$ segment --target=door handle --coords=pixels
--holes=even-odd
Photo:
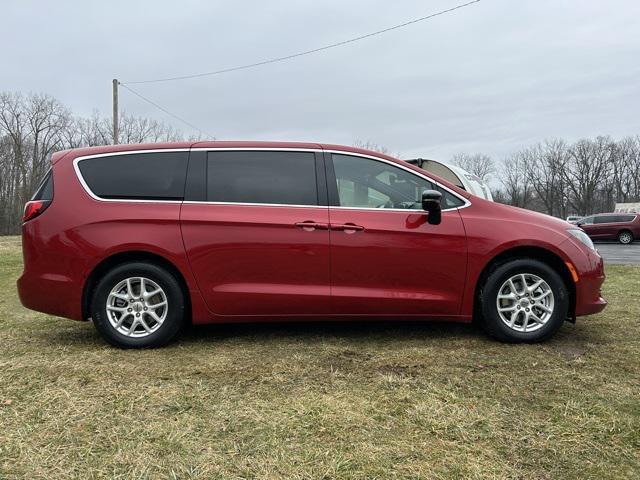
[[[364,231],[366,229],[362,226],[351,223],[344,223],[346,224],[332,225],[331,224],[331,229],[334,230],[343,231],[350,234],[353,233],[360,231]]]
[[[319,223],[309,220],[307,221],[301,222],[297,222],[293,225],[296,225],[294,226],[300,228],[306,231],[313,231],[317,229],[324,230],[328,229],[329,225],[327,224]]]

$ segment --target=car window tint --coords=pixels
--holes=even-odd
[[[317,205],[318,201],[316,181],[315,156],[313,152],[269,151],[221,151],[217,152],[209,152],[207,163],[207,200],[215,202],[302,205]]]
[[[99,197],[113,199],[182,200],[184,192],[188,152],[151,152],[108,156],[85,159],[78,162],[78,167],[86,184],[93,193]]]
[[[618,221],[621,222],[632,222],[635,218],[635,216],[633,215],[622,215]]]
[[[425,190],[436,189],[442,193],[442,209],[453,208],[465,205],[463,201],[434,183],[400,168],[381,161],[349,155],[333,154],[332,157],[339,203],[340,206],[350,207],[369,208],[422,209],[421,196]]]

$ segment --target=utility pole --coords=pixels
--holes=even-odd
[[[113,87],[112,92],[113,110],[112,114],[113,130],[113,142],[116,146],[119,142],[119,133],[118,110],[118,85],[119,83],[117,79],[113,79],[112,84]]]

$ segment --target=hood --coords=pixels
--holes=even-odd
[[[472,202],[485,202],[490,203],[493,211],[499,214],[502,212],[512,220],[517,220],[524,223],[528,223],[558,231],[564,232],[568,229],[577,229],[576,225],[570,223],[564,220],[545,214],[517,207],[494,202],[487,202],[488,201],[474,195]]]

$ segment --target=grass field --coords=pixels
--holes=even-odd
[[[437,324],[324,324],[216,326],[192,329],[167,349],[127,352],[108,347],[98,338],[92,325],[43,315],[21,308],[14,285],[22,267],[17,237],[0,238],[0,478],[381,478],[533,478],[538,479],[605,478],[640,478],[640,267],[608,266],[605,294],[611,304],[603,314],[580,319],[575,327],[567,323],[555,338],[541,345],[511,346],[492,341],[472,326]]]

